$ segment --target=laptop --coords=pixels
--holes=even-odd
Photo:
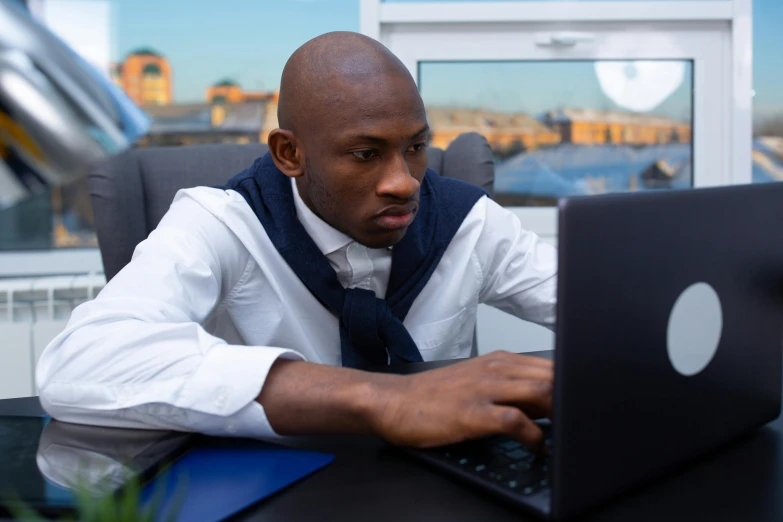
[[[635,194],[622,194],[566,199],[559,202],[559,262],[553,419],[543,424],[551,450],[549,458],[538,458],[514,440],[498,437],[427,450],[409,449],[410,454],[542,517],[558,520],[577,515],[715,449],[776,418],[780,413],[783,334],[783,183]],[[414,372],[454,362],[417,363]]]

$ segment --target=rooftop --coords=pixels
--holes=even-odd
[[[212,125],[212,117],[213,105],[208,103],[201,103],[166,105],[152,105],[142,107],[152,121],[150,133],[154,134],[214,132],[258,132],[262,130],[267,104],[263,102],[244,102],[222,104],[220,108],[226,112],[219,125]]]
[[[445,107],[427,107],[426,110],[429,123],[434,130],[445,130],[465,132],[475,131],[484,132],[493,130],[506,132],[527,133],[533,133],[552,132],[547,126],[525,113],[510,113],[498,112],[481,109],[472,109]]]
[[[683,121],[673,118],[660,115],[613,111],[604,111],[592,109],[574,108],[562,108],[546,112],[543,117],[543,120],[550,123],[561,123],[577,121],[588,122],[615,123],[643,125],[661,125],[665,126],[678,125],[690,125],[690,121]]]
[[[215,87],[224,87],[239,86],[239,84],[231,79],[226,78],[214,84]]]
[[[161,57],[164,56],[151,48],[147,47],[141,47],[143,48],[138,48],[133,51],[129,53],[129,55],[146,56],[150,56]]]

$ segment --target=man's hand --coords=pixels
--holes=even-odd
[[[543,432],[531,419],[545,417],[551,414],[552,398],[553,362],[546,359],[500,352],[496,352],[446,367],[409,376],[396,382],[387,384],[388,388],[378,395],[386,399],[379,404],[372,422],[375,432],[392,444],[421,447],[438,446],[496,434],[502,434],[517,440],[534,449],[543,450]]]
[[[257,401],[263,405],[269,422],[279,434],[288,435],[335,433],[352,433],[375,434],[394,444],[421,447],[437,446],[495,434],[507,435],[537,450],[543,449],[543,433],[530,419],[550,416],[552,400],[553,363],[545,359],[502,352],[496,352],[439,369],[408,376],[378,374],[303,362],[280,360],[273,365]]]

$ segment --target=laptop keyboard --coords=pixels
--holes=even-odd
[[[545,432],[546,442],[549,449],[549,456],[543,457],[538,456],[518,442],[505,437],[495,437],[437,448],[420,451],[418,452],[441,467],[449,468],[483,482],[488,482],[507,491],[515,496],[528,496],[550,487],[550,467],[552,455],[550,425],[541,425]]]

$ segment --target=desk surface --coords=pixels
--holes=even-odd
[[[333,453],[337,458],[329,467],[239,515],[234,520],[271,522],[326,519],[344,521],[454,521],[533,521],[537,518],[519,513],[481,492],[431,470],[378,440],[370,437],[328,436],[301,438],[289,441],[286,445]],[[651,522],[690,520],[764,522],[783,521],[783,421],[779,419],[747,437],[721,450],[604,507],[579,520],[598,522],[618,521]],[[0,400],[0,415],[37,415],[42,412],[36,398]]]

